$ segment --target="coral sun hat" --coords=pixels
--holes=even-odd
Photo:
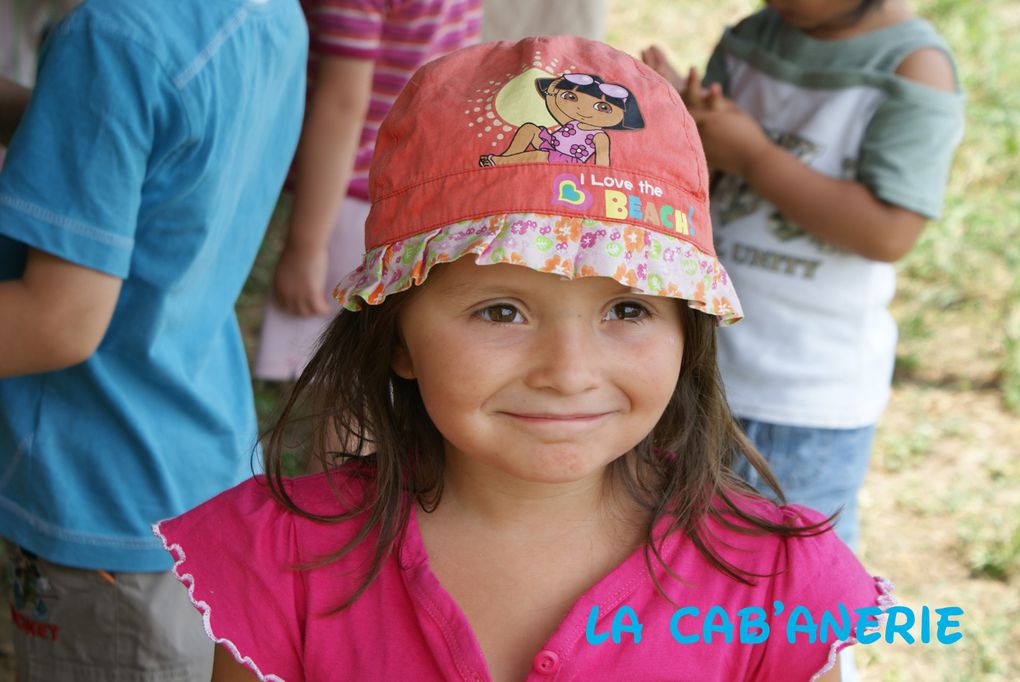
[[[478,264],[511,263],[568,278],[606,276],[643,293],[686,300],[691,308],[716,316],[721,324],[731,324],[743,315],[731,283],[714,252],[708,206],[708,172],[696,127],[675,90],[644,64],[606,45],[574,37],[557,36],[484,44],[460,50],[423,66],[405,87],[380,128],[368,182],[372,206],[366,224],[365,262],[338,284],[333,294],[341,305],[354,311],[423,282],[434,265],[472,255]]]

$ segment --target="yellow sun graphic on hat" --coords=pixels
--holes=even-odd
[[[536,96],[536,79],[555,78],[555,74],[536,68],[529,68],[509,81],[499,92],[495,99],[495,110],[502,120],[514,126],[518,127],[528,122],[547,127],[556,126],[557,122],[549,112],[543,99]]]

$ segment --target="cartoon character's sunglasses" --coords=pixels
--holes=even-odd
[[[621,85],[608,83],[598,83],[598,89],[604,94],[625,101],[630,95],[629,91]],[[573,84],[583,86],[592,84],[596,81],[592,76],[584,74],[564,74],[563,79]]]

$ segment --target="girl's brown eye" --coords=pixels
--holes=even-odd
[[[520,316],[519,312],[515,307],[508,305],[492,305],[480,311],[482,318],[489,322],[509,324],[517,321]]]
[[[577,96],[573,92],[569,91],[565,91],[561,93],[561,98],[570,101],[577,101]]]
[[[619,321],[634,321],[641,320],[649,314],[647,309],[643,306],[637,303],[631,302],[622,302],[612,306],[607,314],[605,319]]]
[[[594,104],[594,108],[598,111],[604,113],[609,113],[613,110],[611,106],[605,102],[599,101]]]

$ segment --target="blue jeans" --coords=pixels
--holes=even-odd
[[[770,424],[742,418],[738,420],[751,440],[767,461],[779,482],[787,501],[812,508],[828,516],[841,507],[842,512],[835,525],[835,532],[851,549],[855,549],[859,536],[858,507],[858,493],[868,466],[875,429],[874,425],[852,429],[827,429]],[[743,457],[738,457],[735,466],[736,473],[765,495],[773,497],[767,485]]]

